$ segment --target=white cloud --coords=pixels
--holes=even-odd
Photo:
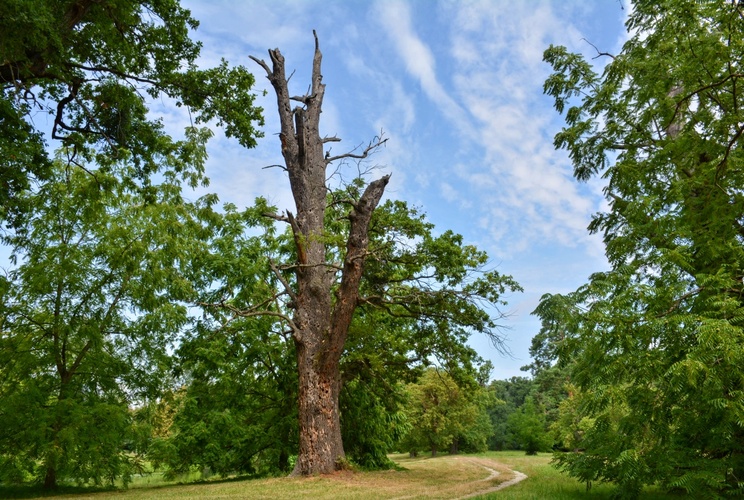
[[[549,69],[542,61],[542,52],[557,37],[580,40],[581,36],[568,18],[559,18],[548,3],[467,2],[447,4],[447,15],[453,19],[451,30],[451,54],[454,59],[452,80],[457,96],[474,120],[473,128],[480,132],[472,138],[478,145],[484,161],[458,169],[458,175],[475,194],[488,216],[482,220],[494,237],[514,253],[547,241],[574,247],[587,238],[586,227],[590,216],[597,208],[601,198],[588,189],[578,185],[572,176],[570,164],[564,154],[552,149],[552,135],[557,129],[557,114],[546,115],[542,86]]]
[[[412,25],[410,4],[400,1],[380,0],[375,5],[375,11],[379,14],[378,21],[385,32],[392,41],[397,54],[403,61],[407,72],[417,80],[426,95],[458,128],[462,132],[469,136],[471,124],[463,109],[446,91],[437,78],[436,69],[436,62],[432,52],[416,33]]]

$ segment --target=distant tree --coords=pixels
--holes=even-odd
[[[402,446],[413,453],[423,449],[429,450],[432,456],[436,456],[439,451],[456,445],[451,451],[457,452],[457,440],[466,440],[478,451],[484,451],[486,440],[491,430],[485,409],[478,399],[483,395],[479,390],[469,391],[461,386],[446,372],[429,367],[422,375],[418,382],[407,385],[408,400],[406,406],[406,413],[411,429],[401,442]]]
[[[590,417],[586,416],[586,412],[582,410],[582,405],[584,401],[590,399],[586,397],[573,386],[568,386],[569,395],[566,399],[562,400],[558,409],[558,416],[556,420],[550,424],[550,428],[557,446],[564,451],[571,451],[578,452],[584,450],[584,437],[586,433],[594,424],[594,420]],[[595,480],[596,478],[584,478],[587,480]]]
[[[519,445],[519,448],[525,450],[527,455],[535,455],[539,452],[544,451],[548,451],[551,449],[553,442],[548,430],[544,411],[542,407],[536,403],[533,397],[528,396],[522,406],[517,410],[509,415],[507,424],[514,435]]]
[[[570,323],[573,318],[577,318],[575,304],[571,304],[570,299],[561,295],[555,295],[545,294],[537,308],[532,314],[541,317],[541,329],[532,339],[529,351],[533,362],[520,369],[524,371],[530,371],[533,377],[533,388],[531,393],[537,403],[544,409],[548,427],[558,420],[559,407],[568,395],[568,386],[571,380],[570,373],[571,358],[560,358],[559,354],[564,339],[570,335],[567,331],[571,328]]]
[[[495,380],[490,383],[488,390],[492,395],[491,403],[487,406],[487,411],[491,420],[493,430],[488,442],[488,448],[494,450],[519,449],[519,443],[509,424],[509,417],[524,405],[525,399],[533,392],[534,384],[532,380],[526,377],[512,377],[507,380]]]
[[[621,495],[636,496],[645,484],[657,483],[670,490],[684,490],[699,498],[740,493],[744,483],[744,395],[741,368],[744,364],[744,308],[742,304],[744,192],[744,158],[741,147],[744,118],[741,95],[744,54],[744,15],[740,1],[683,1],[669,2],[635,1],[627,22],[630,37],[618,55],[598,54],[607,64],[599,75],[584,57],[552,45],[544,55],[555,71],[545,82],[545,92],[554,98],[557,111],[565,113],[566,127],[555,136],[555,146],[568,150],[577,180],[602,176],[609,208],[594,217],[589,230],[603,234],[611,270],[591,276],[589,283],[570,295],[545,298],[553,303],[539,313],[544,320],[558,308],[562,339],[555,343],[561,362],[570,365],[570,377],[583,404],[572,407],[576,424],[589,423],[580,442],[584,452],[559,455],[559,465],[571,475],[587,481],[596,479],[617,483]]]

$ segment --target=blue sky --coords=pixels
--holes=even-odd
[[[339,136],[344,142],[333,144],[334,155],[367,143],[382,130],[389,141],[373,160],[381,169],[372,175],[393,174],[386,195],[420,207],[441,232],[450,228],[488,253],[498,272],[512,275],[526,291],[507,297],[505,332],[512,357],[500,355],[486,339],[472,338],[472,345],[495,365],[494,379],[526,374],[518,369],[529,362],[529,341],[539,329],[539,321],[530,315],[542,294],[573,291],[592,273],[606,268],[601,240],[585,230],[592,214],[604,208],[601,180],[582,184],[574,180],[568,156],[551,145],[562,121],[541,89],[550,69],[541,56],[551,42],[593,57],[597,51],[618,52],[626,36],[623,24],[629,8],[625,0],[481,1],[382,0],[378,1],[271,1],[183,0],[201,24],[194,36],[203,42],[203,65],[215,65],[221,58],[248,67],[257,77],[257,90],[269,90],[268,96],[259,98],[266,115],[265,136],[254,150],[247,150],[218,134],[211,144],[208,173],[212,181],[208,190],[239,206],[249,206],[258,195],[266,197],[281,210],[294,209],[286,178],[280,170],[261,167],[281,162],[274,96],[261,68],[247,58],[250,54],[268,61],[267,48],[279,48],[286,58],[292,95],[307,92],[313,52],[313,28],[317,31],[323,56],[323,77],[327,86],[320,133]],[[163,119],[171,123],[187,120],[177,109]]]

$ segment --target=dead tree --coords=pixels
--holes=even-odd
[[[333,472],[343,464],[345,457],[341,436],[338,401],[341,384],[339,365],[351,320],[358,302],[358,292],[368,245],[368,230],[371,217],[381,198],[389,179],[389,174],[370,183],[359,199],[352,202],[348,240],[339,278],[339,267],[326,262],[326,245],[324,241],[324,217],[327,207],[326,170],[330,163],[347,158],[362,160],[385,141],[377,140],[361,151],[332,156],[325,153],[325,144],[339,141],[337,137],[321,138],[319,129],[325,86],[322,82],[321,58],[316,32],[310,93],[302,96],[290,96],[283,57],[278,49],[268,50],[272,67],[263,61],[251,56],[265,71],[276,94],[281,126],[280,134],[281,148],[295,203],[296,215],[288,211],[277,218],[290,224],[296,246],[297,261],[293,267],[296,278],[294,286],[282,279],[294,309],[289,322],[296,347],[299,378],[299,454],[293,475],[309,475]],[[293,109],[292,101],[299,103]]]

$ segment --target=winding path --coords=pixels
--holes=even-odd
[[[463,500],[495,492],[518,483],[528,477],[527,475],[515,470],[510,470],[514,474],[513,478],[494,486],[488,487],[482,490],[480,490],[458,498],[455,500]],[[492,480],[499,476],[502,473],[485,465],[479,460],[467,458],[469,459],[464,459],[481,467],[490,472],[489,476],[476,482],[487,482]]]

